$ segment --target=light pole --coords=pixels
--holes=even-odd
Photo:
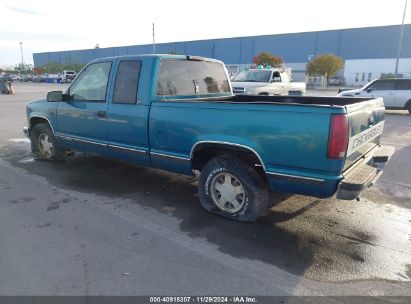
[[[21,52],[21,63],[24,63],[23,56],[23,46],[22,48],[23,42],[18,43],[20,44]]]
[[[307,84],[309,81],[309,66],[310,62],[314,57],[314,55],[312,54],[308,54],[310,55],[307,55],[306,73],[305,78],[305,83]]]
[[[153,54],[157,53],[156,52],[155,36],[155,25],[153,21],[152,28],[153,44]]]
[[[407,0],[405,0],[405,4],[404,9],[402,22],[400,34],[399,38],[398,51],[396,60],[395,71],[394,75],[395,75],[396,78],[398,74],[398,69],[399,61],[401,53],[403,39],[404,25],[405,18],[407,6]]]

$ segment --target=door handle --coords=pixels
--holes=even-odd
[[[98,111],[97,113],[97,117],[100,118],[107,118],[106,111]]]

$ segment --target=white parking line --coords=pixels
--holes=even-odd
[[[12,138],[8,140],[11,142],[20,143],[30,143],[30,139],[26,138]]]

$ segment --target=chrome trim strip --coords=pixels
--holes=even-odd
[[[103,146],[107,147],[108,146],[106,142],[105,144],[92,141],[81,139],[74,137],[69,136],[58,133],[59,134],[55,134],[62,139],[70,141],[75,141],[87,143],[96,145]]]
[[[193,102],[193,99],[198,100],[207,100],[205,101],[212,100],[222,100],[223,98],[227,98],[235,96],[233,95],[225,95],[221,96],[217,96],[203,97],[183,98],[167,98],[163,96],[157,96],[157,97],[162,99],[153,100],[156,102],[163,102],[161,103],[168,102]]]
[[[274,175],[288,177],[299,179],[315,181],[322,182],[326,181],[323,179],[309,177],[305,177],[296,175],[287,174],[271,172],[266,171],[266,174],[270,175]]]
[[[131,151],[129,152],[134,152],[142,154],[146,154],[148,151],[146,150],[136,149],[120,146],[116,145],[108,144],[108,147],[111,148],[122,150]]]
[[[190,158],[182,157],[166,154],[154,152],[150,151],[150,154],[153,155],[154,155],[162,157],[173,158],[182,160],[186,161],[190,161],[192,159]]]
[[[256,155],[260,162],[265,172],[266,170],[266,168],[262,159],[258,153],[253,149],[247,146],[240,144],[233,143],[229,142],[215,141],[197,141],[193,146],[190,153],[190,160],[191,158],[192,160],[195,149],[198,145],[206,143],[217,144],[221,144],[235,146],[247,149],[254,153]]]

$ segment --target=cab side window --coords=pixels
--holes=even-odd
[[[102,62],[89,65],[86,69],[85,68],[82,72],[71,86],[69,92],[69,96],[70,100],[75,101],[83,101],[106,102],[106,95],[107,87],[111,66],[111,62]]]
[[[120,62],[116,77],[115,87],[114,92],[113,103],[128,104],[135,104],[137,100],[138,85],[141,67],[141,61],[130,60]]]
[[[372,89],[373,91],[388,90],[393,90],[394,86],[394,82],[391,80],[377,80],[379,81],[375,81],[368,89]]]
[[[411,79],[397,79],[395,82],[395,90],[411,90]]]
[[[278,71],[274,71],[276,72],[273,72],[272,82],[281,82],[281,76],[279,72]]]

